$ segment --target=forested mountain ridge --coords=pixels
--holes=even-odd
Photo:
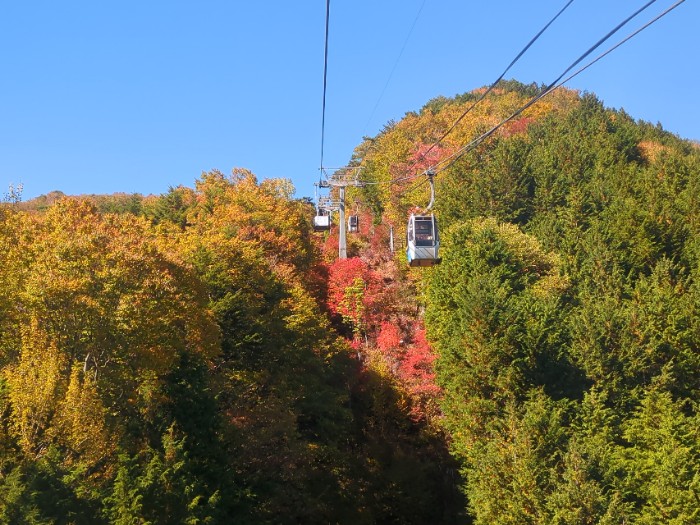
[[[467,115],[437,147],[429,148],[482,91],[434,100],[359,145],[352,160],[373,185],[349,190],[349,208],[360,217],[360,233],[349,236],[349,259],[337,260],[337,236],[311,232],[312,207],[284,180],[259,181],[247,170],[203,173],[193,188],[177,187],[158,197],[122,196],[67,199],[61,195],[0,208],[0,412],[0,523],[695,523],[700,511],[699,318],[700,151],[696,145],[604,105],[592,95],[560,89],[438,174],[436,207],[442,236],[442,264],[432,269],[407,269],[401,251],[389,253],[389,225],[400,239],[409,210],[427,205],[427,189],[420,179],[404,180],[450,154],[522,105],[538,88],[505,81]]]
[[[592,95],[564,90],[505,126],[495,136],[473,148],[437,177],[436,213],[442,225],[443,264],[420,274],[428,338],[435,352],[436,381],[443,394],[440,405],[453,453],[461,463],[465,491],[475,523],[694,523],[700,519],[700,397],[700,255],[698,242],[700,231],[700,149],[696,145],[604,105]],[[358,148],[368,178],[378,182],[398,180],[455,151],[471,137],[504,118],[531,96],[535,87],[504,82],[498,95],[488,98],[437,148],[441,153],[427,160],[423,153],[478,94],[472,93],[451,100],[437,99]],[[413,206],[428,202],[425,187],[380,184],[365,190],[365,200],[397,225]]]
[[[247,170],[236,170],[228,177],[217,171],[202,174],[193,189],[178,187],[157,198],[128,198],[129,207],[111,211],[124,198],[61,198],[26,212],[11,204],[0,209],[0,334],[0,413],[0,523],[397,523],[454,522],[464,508],[454,487],[454,470],[442,439],[404,415],[400,391],[389,381],[361,365],[346,342],[332,329],[324,306],[327,287],[319,237],[311,233],[311,205],[295,198],[288,180],[257,181]]]

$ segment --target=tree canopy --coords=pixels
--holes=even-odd
[[[430,200],[421,173],[509,115],[538,91],[538,86],[503,81],[439,143],[435,143],[483,91],[435,99],[359,144],[350,161],[372,185],[347,189],[348,204],[359,217],[360,231],[348,237],[348,259],[337,260],[337,232],[313,233],[313,206],[284,179],[260,181],[247,169],[203,172],[191,188],[178,186],[159,196],[126,195],[69,197],[57,192],[25,204],[14,198],[0,208],[0,523],[264,523],[687,524],[700,519],[700,202],[700,147],[600,102],[594,95],[559,89],[468,151],[435,177],[442,263],[432,268],[409,268],[400,250],[389,252],[390,234],[399,246],[408,215]]]

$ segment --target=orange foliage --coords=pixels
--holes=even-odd
[[[644,159],[648,162],[653,163],[657,161],[660,155],[669,150],[669,148],[658,142],[650,141],[642,141],[637,145]]]

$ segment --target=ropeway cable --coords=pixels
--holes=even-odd
[[[575,77],[609,54],[624,44],[639,33],[644,30],[676,8],[686,0],[678,0],[677,2],[648,22],[597,57],[568,77],[560,82],[548,92],[542,95],[544,96],[565,84]]]
[[[323,85],[322,110],[321,135],[320,171],[321,172],[320,181],[322,180],[323,172],[324,151],[325,131],[326,98],[327,88],[328,53],[329,29],[330,0],[326,0],[325,33],[324,58]]]
[[[631,20],[658,0],[650,0],[646,4],[629,16],[592,46],[574,62],[555,80],[547,86],[538,94],[508,117],[452,154],[431,167],[437,173],[441,172],[453,165],[461,156],[490,136],[501,127],[508,122],[519,115],[538,101],[545,96],[561,85],[562,78],[601,45]],[[568,81],[594,63],[653,23],[686,0],[680,0],[676,4],[657,17],[649,23],[619,43],[573,75],[567,78],[564,82]],[[442,163],[448,162],[445,166],[438,168]],[[424,173],[420,173],[415,176],[419,176]]]
[[[511,62],[501,74],[476,101],[471,104],[455,121],[448,130],[421,155],[423,159],[448,136],[464,118],[469,113],[473,110],[475,106],[481,102],[495,87],[504,77],[511,68],[535,42],[566,9],[572,4],[573,0],[569,0],[559,12],[535,35]]]
[[[374,107],[365,125],[364,129],[366,130],[370,123],[379,105],[382,100],[399,62],[402,56],[423,10],[425,6],[426,0],[423,1],[415,17],[396,60],[390,72],[386,82]]]
[[[575,0],[569,0],[527,44],[516,56],[500,75],[487,89],[484,93],[462,113],[445,133],[424,152],[419,156],[422,160],[447,137],[452,132],[465,116],[491,92],[507,73],[551,25]],[[385,182],[392,185],[407,179],[403,177]],[[411,176],[407,176],[409,180],[423,174],[422,173]],[[367,182],[366,184],[383,184],[384,182],[380,183]],[[417,163],[414,160],[413,164]]]

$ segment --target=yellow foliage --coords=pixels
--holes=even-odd
[[[249,243],[249,249],[259,252],[268,262],[272,269],[280,261],[291,264],[304,271],[311,262],[311,248],[302,234],[306,229],[310,230],[310,218],[304,204],[291,199],[295,189],[288,179],[271,179],[259,184],[253,174],[247,170],[235,169],[229,179],[218,172],[207,174],[197,183],[198,198],[207,204],[206,213],[199,213],[192,217],[191,236],[208,237],[218,237],[221,243],[233,238]]]
[[[301,285],[295,285],[288,289],[289,297],[283,300],[281,304],[289,313],[284,317],[285,324],[291,333],[295,334],[299,345],[306,345],[314,350],[315,354],[324,359],[328,359],[337,354],[341,349],[332,336],[327,316],[321,314],[317,303]]]
[[[109,456],[114,450],[115,444],[107,429],[105,418],[106,411],[99,396],[93,374],[84,374],[82,366],[74,362],[65,396],[58,407],[54,424],[50,430],[50,435],[68,451],[68,457],[73,460],[77,460],[84,464],[96,465]]]
[[[670,148],[658,142],[652,141],[642,141],[637,145],[643,157],[646,161],[650,163],[654,163],[658,160],[660,155],[665,152],[669,151]]]
[[[50,425],[61,396],[61,372],[65,367],[66,359],[58,350],[34,324],[23,332],[23,346],[17,363],[5,369],[4,374],[9,387],[9,398],[12,406],[11,425],[24,452],[29,455],[40,456],[48,444],[46,432]]]
[[[193,352],[211,358],[219,352],[219,330],[207,305],[205,291],[194,271],[155,243],[149,222],[129,215],[100,215],[91,204],[74,200],[59,202],[45,214],[23,223],[21,277],[14,292],[17,326],[25,326],[18,356],[8,356],[6,370],[13,412],[13,426],[26,453],[39,453],[51,439],[92,461],[98,461],[111,447],[101,415],[105,408],[116,414],[131,413],[135,404],[141,412],[153,406],[152,393],[177,362],[182,352]],[[88,373],[89,378],[77,378],[71,371],[72,362]],[[57,412],[57,430],[47,433]],[[84,414],[69,411],[69,407],[82,407]],[[89,445],[80,445],[83,437]]]
[[[18,317],[20,313],[17,295],[22,279],[22,274],[27,254],[22,248],[22,228],[25,215],[0,208],[0,269],[0,331],[0,367],[16,359],[20,344],[20,338]]]

